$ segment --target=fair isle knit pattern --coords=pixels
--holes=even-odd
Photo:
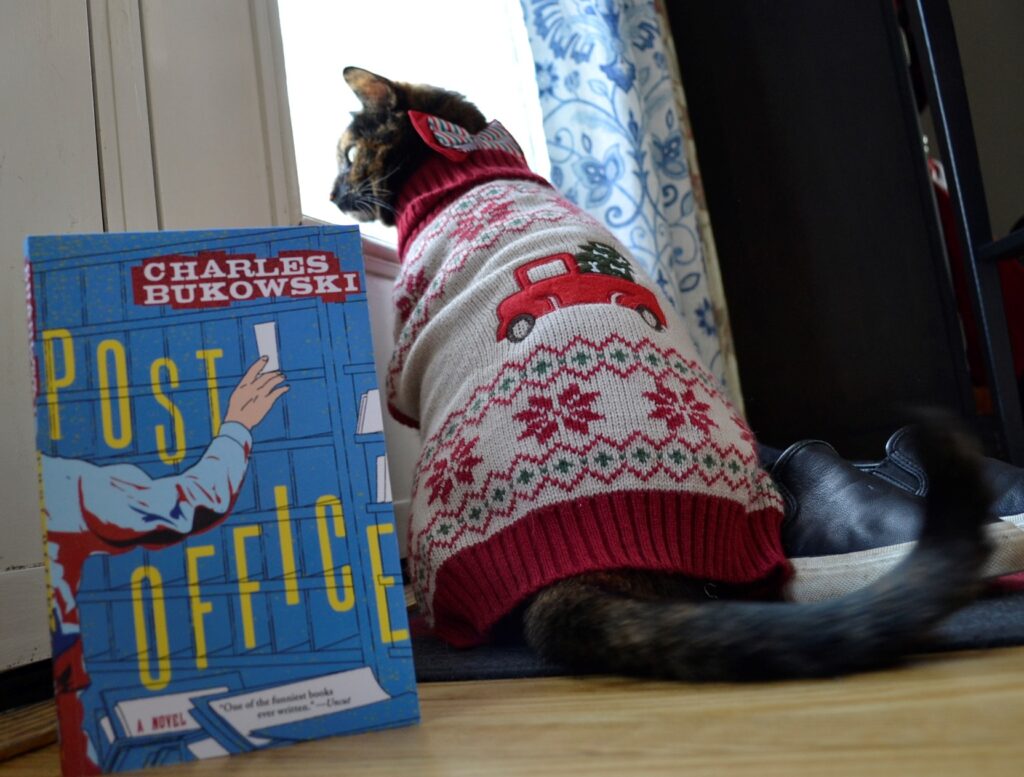
[[[395,295],[400,318],[395,353],[388,372],[389,405],[395,417],[420,428],[424,442],[414,482],[409,548],[417,599],[438,634],[457,646],[480,643],[494,624],[540,588],[571,575],[600,570],[636,568],[682,573],[699,579],[740,584],[782,579],[789,571],[779,536],[782,502],[768,475],[759,468],[751,433],[697,357],[683,321],[668,307],[659,305],[656,290],[618,242],[597,223],[528,172],[518,156],[489,147],[458,161],[436,157],[426,178],[412,178],[399,201],[436,202],[426,223],[398,222],[407,239]],[[458,184],[496,161],[503,177],[461,190]],[[524,172],[518,181],[507,176],[517,163]],[[451,128],[427,125],[420,133]],[[435,149],[443,141],[424,136]]]

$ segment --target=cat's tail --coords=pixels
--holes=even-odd
[[[562,581],[542,591],[525,611],[524,622],[528,642],[547,659],[581,670],[664,677],[693,681],[738,681],[832,676],[891,664],[921,645],[932,626],[972,598],[980,586],[979,572],[988,552],[982,529],[991,502],[980,471],[980,456],[972,439],[946,420],[931,419],[922,424],[920,447],[929,484],[925,523],[915,548],[901,564],[871,585],[840,598],[816,603],[714,601],[700,602],[642,600],[615,593],[582,577]]]

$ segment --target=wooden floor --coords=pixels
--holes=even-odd
[[[690,686],[602,678],[525,680],[421,685],[422,723],[416,727],[330,740],[148,772],[163,775],[251,775],[255,777],[375,777],[447,775],[557,777],[561,775],[787,775],[973,775],[1024,775],[1024,647],[978,653],[946,654],[920,660],[910,667],[838,680],[743,686]],[[57,775],[57,748],[50,746],[0,765],[4,777]]]

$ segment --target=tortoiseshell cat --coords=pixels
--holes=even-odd
[[[403,270],[396,286],[399,320],[395,357],[389,369],[389,403],[396,418],[421,428],[425,446],[417,469],[410,545],[417,596],[439,633],[457,646],[479,643],[497,625],[519,616],[526,640],[540,655],[574,669],[704,681],[830,676],[891,663],[919,645],[933,625],[972,597],[987,550],[980,528],[989,510],[974,444],[948,421],[926,421],[921,434],[930,486],[926,523],[916,548],[903,563],[877,582],[837,600],[810,605],[760,600],[789,570],[779,540],[782,504],[766,473],[759,469],[750,432],[696,359],[681,319],[662,311],[653,292],[616,240],[525,168],[514,141],[458,94],[431,87],[396,83],[361,69],[347,67],[344,77],[364,105],[338,142],[339,171],[331,198],[345,213],[398,226]],[[720,583],[727,596],[712,602],[705,592],[708,582]]]

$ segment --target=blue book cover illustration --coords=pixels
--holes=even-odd
[[[332,735],[410,724],[418,720],[418,704],[395,532],[358,230],[354,227],[291,228],[29,237],[26,266],[36,390],[37,439],[62,766],[65,777],[130,769],[248,751]]]

